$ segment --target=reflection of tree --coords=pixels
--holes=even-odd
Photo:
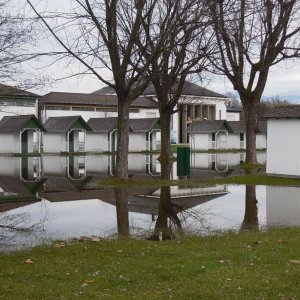
[[[254,185],[246,185],[246,189],[245,212],[244,219],[241,226],[241,230],[245,230],[258,229],[258,211],[256,195],[256,186]]]
[[[117,220],[118,232],[119,236],[124,237],[129,235],[129,228],[128,207],[128,189],[126,188],[116,188],[115,190],[116,206]]]
[[[6,212],[0,214],[0,247],[8,247],[9,245],[16,244],[16,241],[20,235],[28,235],[44,230],[44,225],[46,218],[39,221],[33,224],[32,224],[30,216],[28,213],[20,213],[10,214]]]
[[[172,238],[173,234],[171,226],[173,225],[179,229],[182,230],[181,222],[177,215],[176,207],[171,204],[171,199],[170,186],[161,187],[160,199],[158,216],[156,222],[154,233],[151,235],[150,239],[155,240],[163,239],[163,240]],[[167,223],[170,219],[170,224]]]

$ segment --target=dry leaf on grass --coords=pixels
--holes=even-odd
[[[296,264],[300,265],[300,261],[298,260],[289,260],[289,263]]]
[[[64,248],[65,246],[65,244],[63,243],[58,243],[53,246],[55,248]]]
[[[34,262],[30,259],[28,259],[24,262],[27,264],[33,264]]]
[[[96,242],[99,243],[101,241],[99,237],[93,236],[92,235],[91,240],[92,242]]]

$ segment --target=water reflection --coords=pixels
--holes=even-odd
[[[205,234],[219,230],[233,229],[238,230],[259,229],[265,226],[300,225],[300,189],[291,187],[236,186],[216,185],[197,187],[183,186],[116,189],[102,188],[97,185],[97,180],[114,174],[114,157],[107,155],[97,155],[93,156],[77,156],[7,157],[0,157],[0,237],[7,250],[9,243],[17,248],[21,245],[28,246],[55,239],[66,239],[83,235],[116,236],[140,236],[155,239],[169,239],[183,233]],[[192,155],[191,178],[209,178],[223,176],[237,172],[232,166],[237,164],[244,158],[238,153],[214,154],[201,153]],[[131,155],[130,160],[130,173],[132,177],[147,177],[159,175],[162,171],[156,155]],[[178,175],[173,172],[177,169],[175,161],[172,169],[165,172],[174,178]]]
[[[160,192],[160,197],[158,214],[157,219],[155,225],[154,233],[151,235],[150,239],[155,240],[168,240],[175,236],[174,235],[172,230],[172,226],[180,230],[182,229],[181,221],[177,215],[178,211],[178,207],[171,203],[171,187],[165,186],[166,187],[161,187]]]
[[[256,186],[254,185],[246,185],[245,192],[245,212],[243,221],[241,226],[241,230],[256,230],[259,228],[258,217],[258,205],[257,207],[258,202],[256,198]]]
[[[300,187],[287,187],[271,186],[267,186],[266,189],[266,222],[267,226],[283,226],[281,225],[290,226],[300,226]]]

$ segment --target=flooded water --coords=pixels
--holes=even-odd
[[[50,156],[22,158],[0,157],[0,250],[7,251],[27,247],[55,240],[62,240],[84,236],[115,237],[119,235],[129,235],[139,238],[167,238],[183,233],[208,234],[221,230],[235,230],[262,229],[271,226],[300,226],[300,188],[290,187],[219,185],[200,187],[188,187],[180,186],[157,188],[101,188],[96,184],[97,180],[112,175],[114,171],[114,159],[110,156],[100,156],[70,157]],[[224,154],[193,154],[191,158],[191,178],[211,178],[235,173],[233,166],[243,161],[243,153],[226,153]],[[145,155],[135,155],[128,158],[131,177],[148,177],[160,175],[160,166],[155,156]],[[176,165],[173,169],[173,178],[177,178]],[[261,154],[260,161],[264,162],[265,157]]]

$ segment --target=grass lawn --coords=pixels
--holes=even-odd
[[[67,243],[63,248],[58,245],[45,246],[9,254],[0,254],[0,299],[137,299],[281,299],[285,300],[300,299],[300,229],[276,229],[261,233],[229,233],[219,236],[197,237],[188,237],[178,240],[159,242],[140,240],[105,240],[98,242],[87,241]],[[34,263],[25,263],[29,259]]]

